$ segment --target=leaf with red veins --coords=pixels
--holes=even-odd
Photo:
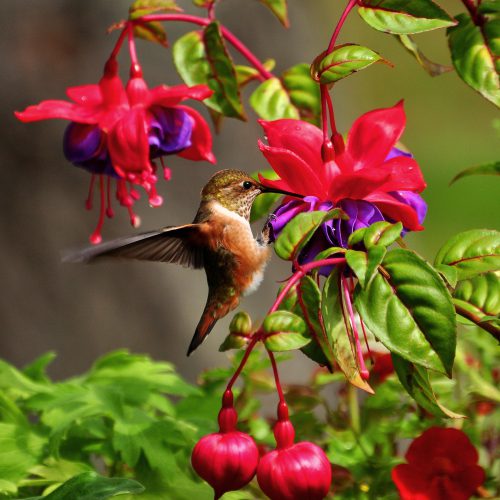
[[[382,164],[380,168],[391,173],[388,181],[381,185],[378,189],[382,191],[410,190],[418,193],[424,190],[426,186],[422,173],[416,161],[412,158],[403,156],[399,156],[391,159]]]
[[[396,200],[394,197],[387,193],[375,192],[365,197],[364,200],[372,203],[376,205],[386,217],[397,221],[401,221],[405,228],[414,231],[419,231],[425,229],[420,223],[416,211],[408,205]]]
[[[15,112],[15,116],[22,122],[30,122],[48,119],[65,119],[76,122],[86,124],[94,124],[98,122],[98,115],[99,109],[92,106],[87,107],[83,107],[79,105],[65,101],[57,100],[46,100],[37,105],[28,106],[23,112]]]
[[[146,111],[141,107],[137,107],[132,109],[120,120],[115,125],[111,131],[108,138],[108,146],[112,163],[116,170],[121,174],[134,173],[151,172],[152,169],[149,158],[149,148]]]
[[[259,120],[260,125],[262,126],[269,145],[273,147],[290,150],[302,159],[308,165],[316,171],[320,171],[323,166],[321,159],[321,149],[323,141],[323,136],[321,130],[316,126],[301,120],[287,119],[272,121]]]
[[[212,136],[209,128],[206,122],[198,112],[187,106],[177,106],[178,109],[181,109],[191,117],[193,121],[193,127],[191,135],[191,146],[177,154],[184,158],[196,161],[205,160],[213,164],[216,164],[216,159],[212,151]]]
[[[270,147],[266,145],[259,140],[258,144],[260,149],[270,164],[281,179],[285,180],[290,187],[292,192],[309,195],[316,196],[320,199],[326,199],[327,191],[328,186],[321,182],[313,168],[292,151],[285,149]]]
[[[164,85],[157,86],[150,90],[150,97],[151,105],[158,105],[166,107],[172,107],[187,99],[193,99],[201,101],[211,96],[213,92],[207,85],[200,85],[188,86],[183,84],[171,87]]]
[[[404,131],[406,119],[402,100],[393,107],[373,110],[364,114],[354,122],[349,132],[347,140],[346,151],[352,161],[351,168],[355,171],[366,168],[377,167],[382,164],[394,145],[396,144]]]

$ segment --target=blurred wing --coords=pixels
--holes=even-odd
[[[203,249],[198,243],[201,239],[202,224],[188,224],[183,226],[167,227],[160,230],[114,240],[95,246],[85,248],[74,252],[70,252],[63,256],[63,262],[88,263],[107,258],[118,258],[175,263],[185,267],[198,268],[203,268]]]

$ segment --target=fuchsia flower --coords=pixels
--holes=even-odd
[[[331,465],[323,450],[311,442],[304,442],[294,443],[295,432],[293,426],[288,417],[288,410],[285,403],[280,403],[278,410],[278,421],[275,425],[274,432],[277,448],[262,457],[257,470],[257,478],[262,491],[273,500],[294,500],[298,499],[317,500],[323,499],[329,492],[332,478]]]
[[[466,500],[473,496],[476,490],[485,480],[484,470],[478,465],[478,453],[465,433],[457,429],[432,427],[426,431],[412,442],[405,456],[408,463],[396,466],[392,472],[392,478],[398,489],[402,500],[440,500],[445,499]]]
[[[55,118],[71,120],[64,135],[64,152],[68,160],[94,174],[101,174],[117,180],[117,197],[121,205],[129,208],[132,220],[136,220],[130,208],[139,194],[128,186],[134,184],[143,187],[147,193],[151,206],[160,206],[163,200],[156,192],[157,172],[158,167],[154,160],[168,154],[175,154],[195,161],[204,160],[214,163],[211,134],[208,125],[198,112],[179,103],[187,99],[203,100],[211,95],[212,91],[205,84],[189,87],[185,85],[170,87],[163,85],[150,89],[142,77],[142,71],[137,64],[132,67],[130,79],[125,89],[118,73],[118,64],[112,56],[106,64],[103,76],[98,84],[68,88],[67,93],[73,102],[48,100],[15,114],[23,123]],[[101,238],[100,233],[106,207],[102,201],[100,223],[91,238],[92,243],[98,243]],[[169,171],[163,164],[165,177],[169,178]],[[108,216],[112,215],[108,194]],[[101,191],[105,187],[101,179]]]
[[[214,490],[216,499],[220,498],[226,492],[240,489],[251,481],[256,472],[259,459],[259,451],[253,439],[247,434],[236,430],[237,414],[233,406],[233,396],[231,390],[226,390],[223,397],[223,405],[219,413],[218,419],[220,428],[219,432],[205,436],[198,442],[193,450],[191,459],[193,467],[199,476],[208,482]]]
[[[276,220],[271,222],[276,237],[286,222],[300,212],[315,210],[327,210],[339,206],[349,217],[349,221],[337,220],[325,223],[301,254],[299,261],[309,261],[320,251],[329,246],[347,246],[347,239],[352,232],[380,220],[401,221],[406,230],[418,231],[423,229],[422,224],[426,211],[426,206],[419,194],[426,186],[418,165],[411,155],[400,150],[395,147],[403,132],[405,125],[405,114],[401,102],[392,107],[370,111],[356,120],[348,134],[345,146],[339,139],[332,160],[322,161],[323,132],[312,124],[299,120],[286,119],[269,122],[261,121],[269,146],[259,141],[259,147],[268,161],[279,176],[279,180],[260,179],[264,185],[305,195],[305,199],[289,201],[278,208]]]

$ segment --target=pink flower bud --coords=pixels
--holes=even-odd
[[[205,436],[198,442],[193,450],[191,459],[192,465],[198,475],[210,484],[215,492],[215,499],[219,498],[226,492],[240,489],[252,480],[256,472],[259,459],[259,451],[253,439],[248,435],[236,430],[237,414],[233,407],[233,396],[231,391],[225,391],[223,398],[223,405],[219,413],[218,419],[220,428],[219,432]]]
[[[278,410],[278,421],[274,428],[277,448],[261,458],[257,471],[258,482],[263,492],[273,500],[294,500],[298,499],[321,500],[328,494],[330,488],[332,476],[330,463],[322,449],[310,442],[301,442],[293,444],[295,432],[292,424],[288,418],[288,411],[285,403],[280,403]]]

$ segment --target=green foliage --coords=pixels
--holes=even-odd
[[[466,169],[460,172],[454,177],[450,183],[451,184],[464,177],[479,175],[500,175],[500,161],[496,161],[485,164],[474,166]]]
[[[261,119],[268,120],[274,120],[282,118],[291,118],[298,119],[300,115],[296,107],[292,104],[290,96],[284,87],[280,79],[273,77],[260,84],[250,97],[249,103]]]
[[[430,0],[363,0],[358,12],[365,22],[377,30],[393,34],[409,34],[418,33],[435,29],[452,26],[456,23],[444,10],[435,3]]]
[[[476,25],[468,14],[460,14],[457,18],[459,25],[449,30],[449,42],[452,60],[458,75],[471,87],[497,106],[500,106],[500,89],[499,68],[496,62],[500,54],[498,39],[500,35],[500,16],[495,16],[491,19],[487,19],[483,26]]]
[[[307,329],[306,324],[302,318],[288,311],[277,311],[268,315],[264,321],[262,327],[266,335],[264,341],[266,348],[272,351],[284,351],[298,349],[309,343],[312,339],[306,335]]]
[[[288,27],[289,25],[287,0],[259,0],[272,11],[282,24],[283,26]]]
[[[314,79],[322,84],[334,83],[377,62],[387,62],[378,54],[369,48],[354,44],[344,44],[346,45],[337,46],[333,51],[326,55],[322,54],[314,61],[312,68]]]

